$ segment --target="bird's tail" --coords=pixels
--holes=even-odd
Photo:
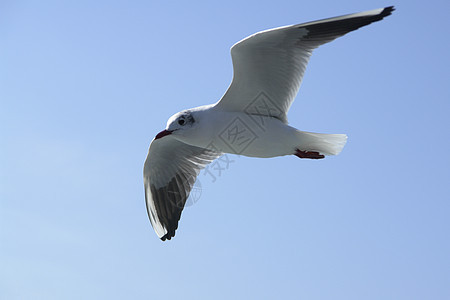
[[[297,129],[296,133],[298,137],[299,141],[298,149],[304,151],[316,151],[321,154],[328,155],[336,155],[340,153],[345,145],[347,141],[347,134],[328,134],[307,132],[298,130]]]

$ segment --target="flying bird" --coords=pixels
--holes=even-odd
[[[300,158],[321,159],[328,155],[336,155],[340,153],[348,137],[344,134],[324,134],[301,131],[288,125],[287,113],[298,92],[308,61],[314,49],[337,38],[366,25],[379,21],[393,12],[394,6],[295,25],[281,27],[259,32],[244,39],[232,46],[231,53],[234,73],[231,85],[221,99],[217,103],[180,111],[170,117],[167,123],[166,129],[157,134],[151,143],[143,171],[147,212],[152,225],[160,240],[169,240],[174,237],[183,208],[201,169],[225,153],[237,154],[245,156],[265,158],[289,155],[295,155]]]

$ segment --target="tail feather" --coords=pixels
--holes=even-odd
[[[297,134],[299,139],[298,149],[304,151],[316,151],[321,154],[328,155],[337,155],[341,152],[347,141],[347,134],[328,134],[307,132],[303,131],[297,130]]]

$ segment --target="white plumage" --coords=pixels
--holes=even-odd
[[[271,157],[287,155],[295,155],[301,158],[319,159],[327,155],[338,155],[342,150],[348,137],[344,134],[323,134],[300,131],[287,124],[287,113],[299,89],[308,61],[314,49],[349,32],[382,19],[392,13],[393,7],[379,9],[306,23],[267,30],[252,35],[235,44],[231,49],[234,72],[232,83],[222,98],[217,103],[183,111],[174,115],[169,119],[166,129],[158,134],[152,142],[144,167],[144,181],[147,209],[151,223],[159,238],[163,240],[170,239],[174,236],[187,198],[201,169],[224,153],[229,153],[255,157]]]

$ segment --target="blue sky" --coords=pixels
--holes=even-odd
[[[449,5],[447,1],[433,1],[426,4],[415,1],[358,1],[245,1],[223,2],[133,1],[2,1],[0,7],[0,299],[13,299],[257,299],[450,299],[450,262],[449,215],[450,143],[448,114],[450,110]],[[199,174],[200,196],[184,211],[175,239],[162,243],[151,228],[145,209],[142,168],[151,139],[164,128],[168,117],[183,109],[216,102],[228,87],[232,74],[229,48],[237,41],[260,30],[382,7],[395,4],[397,10],[387,19],[361,29],[316,50],[310,62],[300,92],[288,115],[291,125],[306,131],[349,134],[348,142],[341,155],[314,162],[293,157],[263,159],[229,156],[230,164],[213,178],[205,173]]]

